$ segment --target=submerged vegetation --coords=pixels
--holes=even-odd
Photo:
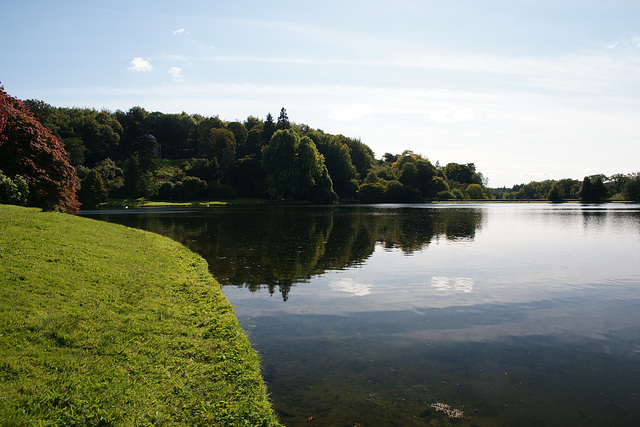
[[[239,325],[232,308],[208,271],[204,260],[178,243],[155,234],[68,215],[12,206],[0,206],[0,330],[0,419],[2,425],[251,425],[277,425],[260,372],[259,359]]]

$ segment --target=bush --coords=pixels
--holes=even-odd
[[[477,184],[469,184],[467,187],[466,191],[470,199],[480,200],[482,199],[486,199],[486,196],[483,190],[481,185]]]
[[[163,182],[158,188],[157,195],[157,199],[162,200],[172,200],[174,193],[174,184],[171,182]]]
[[[403,185],[398,181],[393,181],[389,182],[385,191],[385,201],[393,203],[418,203],[424,201],[419,190]]]
[[[366,183],[361,186],[358,193],[358,200],[362,203],[380,203],[384,202],[385,198],[385,188],[379,181],[374,183]]]
[[[439,200],[451,200],[456,198],[450,190],[444,190],[446,191],[441,191],[436,194],[436,199]]]
[[[206,192],[208,196],[217,199],[233,199],[237,197],[236,191],[233,187],[216,182],[212,180],[207,186]]]
[[[29,188],[27,183],[20,175],[16,175],[13,180],[5,175],[0,170],[0,204],[9,204],[23,206],[27,203],[29,192]]]
[[[464,195],[460,189],[455,189],[451,190],[454,200],[455,199],[461,200],[464,199]]]
[[[188,200],[199,199],[206,196],[207,188],[207,183],[203,180],[199,178],[191,176],[186,176],[182,182],[183,188],[187,196],[187,198],[183,200]]]

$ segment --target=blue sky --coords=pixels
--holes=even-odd
[[[264,118],[269,111],[276,117],[283,106],[292,121],[333,133],[362,139],[380,157],[386,152],[399,153],[408,148],[442,164],[475,162],[492,187],[546,179],[577,178],[596,173],[628,173],[640,170],[640,1],[545,0],[477,1],[468,0],[322,1],[108,1],[11,1],[2,5],[3,24],[0,28],[0,81],[8,93],[22,99],[39,99],[53,105],[115,110],[141,106],[150,111],[195,113],[218,116],[224,120],[243,120],[250,115]]]

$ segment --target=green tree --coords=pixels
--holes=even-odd
[[[451,181],[455,181],[459,183],[466,184],[471,184],[475,183],[481,185],[482,183],[481,179],[475,173],[475,165],[472,163],[466,165],[455,163],[450,163],[445,166],[444,173],[447,179]]]
[[[227,124],[227,129],[233,133],[236,144],[237,147],[242,146],[246,143],[248,136],[249,131],[247,129],[242,123],[235,121],[237,122],[231,122]]]
[[[137,149],[137,143],[141,138],[150,134],[150,114],[142,107],[137,106],[132,108],[126,113],[120,112],[116,112],[116,118],[123,128],[123,135],[120,153],[121,159],[131,156]]]
[[[559,184],[554,182],[548,194],[547,198],[549,201],[558,202],[563,200],[564,198],[562,191]]]
[[[593,177],[584,177],[582,187],[580,191],[580,200],[587,202],[597,202],[605,200],[607,197],[607,191],[605,186],[600,175]]]
[[[466,189],[466,192],[470,199],[479,200],[486,199],[486,196],[481,185],[477,184],[473,183],[475,184],[469,184]]]
[[[290,124],[285,107],[281,108],[280,114],[278,118],[276,128],[279,130],[283,130],[291,128],[291,124]]]
[[[339,136],[340,140],[349,148],[350,155],[352,163],[355,167],[358,174],[356,178],[360,180],[366,177],[375,162],[374,154],[370,147],[363,143],[359,139],[349,138]]]
[[[94,209],[107,200],[108,194],[106,186],[100,173],[94,169],[92,169],[85,178],[81,181],[78,193],[79,200],[83,208],[88,209]]]
[[[300,138],[292,129],[276,131],[269,144],[263,147],[262,166],[266,174],[267,182],[267,190],[274,199],[296,199],[309,200],[321,203],[333,203],[337,198],[322,156],[311,139],[307,137]]]
[[[323,155],[327,169],[333,183],[333,188],[340,198],[355,198],[358,190],[357,171],[352,162],[348,146],[342,142],[340,137],[323,134],[316,132],[309,132],[308,136],[314,141],[319,152]]]
[[[593,182],[592,180],[592,196],[595,201],[605,201],[608,197],[608,192],[603,180],[602,176],[597,176]]]
[[[198,123],[196,131],[197,135],[197,141],[198,151],[202,157],[202,152],[208,150],[208,146],[210,145],[211,133],[213,129],[224,129],[224,122],[217,117],[216,116],[204,119]]]
[[[108,192],[119,189],[123,186],[124,182],[124,174],[122,169],[116,165],[114,161],[109,158],[107,158],[94,167],[93,169],[100,174],[103,181],[106,187]]]
[[[268,113],[262,127],[262,140],[267,143],[269,142],[277,129],[272,117],[271,113]]]
[[[423,201],[420,191],[417,189],[406,186],[396,180],[394,180],[389,182],[386,186],[385,191],[385,201],[391,203],[418,203]]]
[[[622,191],[623,196],[625,200],[634,201],[640,201],[640,175],[638,175],[633,178],[630,178],[625,184]]]
[[[359,202],[364,203],[383,203],[385,200],[385,186],[380,182],[366,182],[360,186],[358,194],[358,198]]]
[[[155,136],[162,148],[162,158],[177,159],[189,158],[197,155],[197,123],[194,117],[184,112],[177,114],[152,113],[150,116],[150,126],[149,133]]]

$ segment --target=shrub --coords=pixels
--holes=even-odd
[[[29,191],[28,185],[21,175],[16,175],[13,180],[5,175],[0,170],[0,204],[9,204],[23,206],[27,203]]]

